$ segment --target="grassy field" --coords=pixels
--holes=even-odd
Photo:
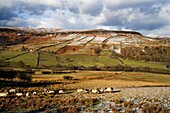
[[[123,62],[127,65],[134,67],[144,67],[149,66],[147,67],[155,68],[164,69],[165,68],[165,64],[157,62],[148,62],[139,60],[139,61],[132,60],[122,59]]]
[[[76,73],[66,74],[47,75],[33,75],[33,80],[63,80],[63,77],[66,76],[71,76],[75,78],[73,79],[77,79],[76,81],[72,80],[68,80],[68,82],[74,81],[73,83],[65,85],[64,87],[71,88],[76,88],[80,87],[84,88],[86,87],[90,88],[95,87],[106,87],[110,86],[117,87],[133,87],[152,86],[166,86],[164,85],[170,86],[169,80],[170,82],[170,77],[169,75],[159,74],[146,73],[138,72],[119,72],[101,71],[80,71]]]
[[[8,58],[21,54],[26,52],[18,51],[0,51],[0,59],[4,59],[3,60],[7,58]]]
[[[41,53],[41,56],[40,65],[45,65],[49,66],[51,65],[55,65],[59,64],[64,66],[65,65],[83,66],[87,67],[88,66],[99,66],[97,67],[104,66],[108,66],[123,65],[118,59],[114,59],[109,57],[110,56],[101,56],[97,57],[93,55],[81,54],[72,54],[62,55],[58,55],[47,53]],[[163,69],[165,68],[165,64],[156,62],[147,62],[139,60],[138,61],[132,60],[121,59],[126,65],[134,67],[146,67]],[[26,65],[35,66],[36,66],[37,57],[37,53],[35,52],[31,53],[30,51],[29,53],[19,56],[15,58],[10,59],[9,61],[23,61]],[[12,57],[20,54],[25,52],[17,51],[1,51],[0,54],[0,59],[4,59]]]

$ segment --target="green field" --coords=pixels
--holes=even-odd
[[[154,68],[165,69],[165,64],[158,62],[152,62],[146,61],[148,62],[139,60],[138,61],[136,60],[132,60],[122,59],[123,62],[127,65],[134,67],[149,67]]]
[[[3,60],[7,58],[13,57],[20,54],[24,53],[26,52],[18,51],[0,51],[0,59]]]
[[[52,65],[57,65],[59,64],[65,66],[70,66],[68,65],[75,66],[86,66],[84,67],[93,66],[99,66],[97,67],[104,66],[110,66],[123,65],[118,59],[114,59],[109,57],[110,56],[101,56],[97,57],[93,55],[81,54],[72,54],[62,55],[58,55],[47,53],[41,53],[40,58],[40,67],[41,65],[45,65],[49,66]],[[147,62],[139,60],[137,61],[133,60],[121,59],[126,65],[134,67],[147,67],[154,68],[165,69],[165,66],[166,64],[155,62]],[[36,66],[37,57],[37,53],[36,52],[30,53],[32,52],[29,52],[25,54],[11,59],[6,61],[23,61],[26,65],[35,66]],[[1,51],[0,54],[0,59],[2,60],[4,59],[13,57],[20,54],[24,53],[25,52],[15,51]]]

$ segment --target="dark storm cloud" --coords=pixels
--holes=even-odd
[[[10,20],[14,17],[15,17],[19,16],[12,11],[6,8],[0,8],[0,20]]]
[[[164,22],[158,22],[160,23],[154,22],[147,23],[141,22],[135,22],[130,24],[129,24],[125,26],[127,29],[138,30],[152,30],[159,29],[167,24]]]
[[[156,0],[116,0],[118,1],[114,0],[116,1],[105,0],[105,5],[107,9],[114,11],[123,9],[132,8],[145,8],[145,10],[149,10],[147,9],[158,1]]]

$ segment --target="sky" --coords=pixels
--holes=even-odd
[[[42,28],[52,28],[67,29],[76,30],[95,29],[118,30],[138,31],[144,35],[151,36],[170,36],[170,0],[0,0],[0,27],[19,27]]]

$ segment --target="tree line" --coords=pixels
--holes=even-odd
[[[0,70],[0,77],[1,79],[5,79],[12,80],[16,78],[20,79],[22,81],[31,82],[32,78],[32,75],[27,73],[28,72],[20,71],[13,71],[9,70],[11,71]]]
[[[145,46],[144,48],[136,47],[126,47],[121,49],[121,55],[124,59],[125,58],[136,60],[154,61],[157,62],[169,62],[170,51],[170,47],[168,46]]]

